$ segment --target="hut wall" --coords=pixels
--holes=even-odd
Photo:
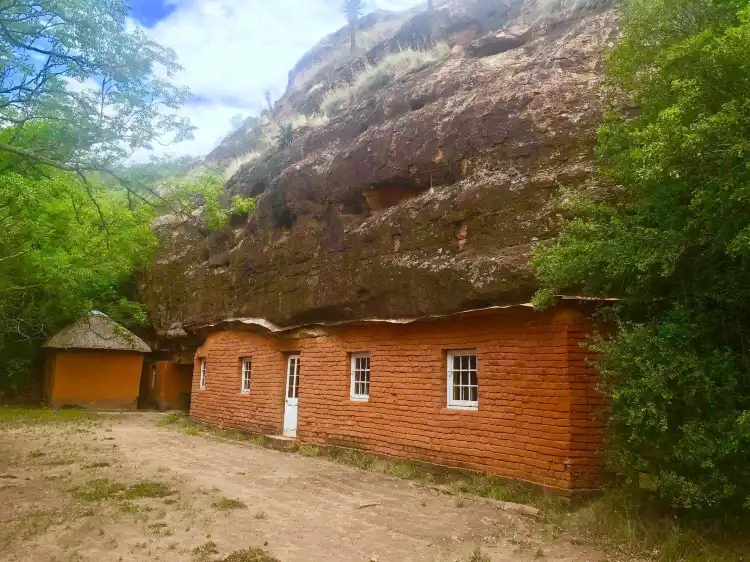
[[[72,405],[91,408],[112,409],[136,409],[143,361],[143,354],[136,352],[81,350],[79,351],[59,351],[54,354],[54,362],[51,368],[49,396],[50,404],[58,407]]]

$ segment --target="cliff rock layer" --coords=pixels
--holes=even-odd
[[[480,2],[455,2],[436,10],[433,22],[424,23],[424,13],[385,18],[400,25],[363,55],[372,65],[393,47],[394,37],[413,38],[422,33],[437,34],[451,46],[450,55],[426,64],[364,96],[321,127],[298,129],[291,144],[242,167],[226,184],[226,193],[257,196],[257,209],[249,220],[235,217],[230,227],[206,237],[188,228],[162,232],[163,246],[143,281],[142,294],[157,330],[163,333],[176,323],[189,328],[239,317],[263,318],[283,326],[328,320],[415,317],[525,301],[535,289],[528,263],[534,244],[554,235],[555,190],[563,185],[586,189],[593,185],[593,140],[602,111],[597,90],[603,75],[602,53],[617,39],[617,16],[614,11],[566,10],[545,14],[531,2],[484,0]],[[302,82],[300,64],[290,76],[290,88],[277,105],[278,111],[306,111],[354,68],[348,62]],[[308,70],[321,63],[326,51],[319,45],[305,60]]]

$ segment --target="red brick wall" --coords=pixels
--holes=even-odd
[[[276,434],[281,434],[284,408],[285,376],[285,357],[278,349],[278,342],[247,332],[234,332],[211,333],[204,345],[197,351],[194,369],[190,416],[196,419],[223,427],[230,427]],[[241,357],[252,356],[252,374],[251,389],[249,393],[241,394]],[[206,389],[200,389],[200,357],[207,359]]]
[[[203,391],[198,389],[199,373],[196,359],[191,412],[193,418],[218,425],[280,434],[283,421],[285,372],[285,352],[301,352],[298,436],[304,442],[340,444],[383,454],[469,468],[562,489],[596,487],[602,464],[597,452],[602,436],[602,421],[597,417],[604,403],[596,388],[597,376],[585,363],[586,353],[578,345],[589,328],[572,309],[536,313],[524,307],[447,319],[401,325],[383,324],[327,329],[323,336],[295,339],[266,338],[242,331],[212,333],[195,357],[207,357],[207,385]],[[478,359],[479,409],[475,411],[447,409],[446,351],[450,350],[476,348]],[[350,353],[369,352],[371,356],[371,386],[369,402],[350,401]],[[250,394],[240,395],[240,356],[253,356],[253,381]]]

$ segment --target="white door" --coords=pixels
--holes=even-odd
[[[286,379],[286,384],[284,422],[283,436],[296,437],[298,406],[299,376],[300,376],[300,355],[290,355],[288,359]]]

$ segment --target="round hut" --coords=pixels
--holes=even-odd
[[[49,339],[44,345],[47,350],[44,381],[44,395],[47,402],[54,407],[75,406],[99,409],[136,409],[144,354],[152,351],[145,342],[100,311],[92,311],[89,315],[68,326]]]

